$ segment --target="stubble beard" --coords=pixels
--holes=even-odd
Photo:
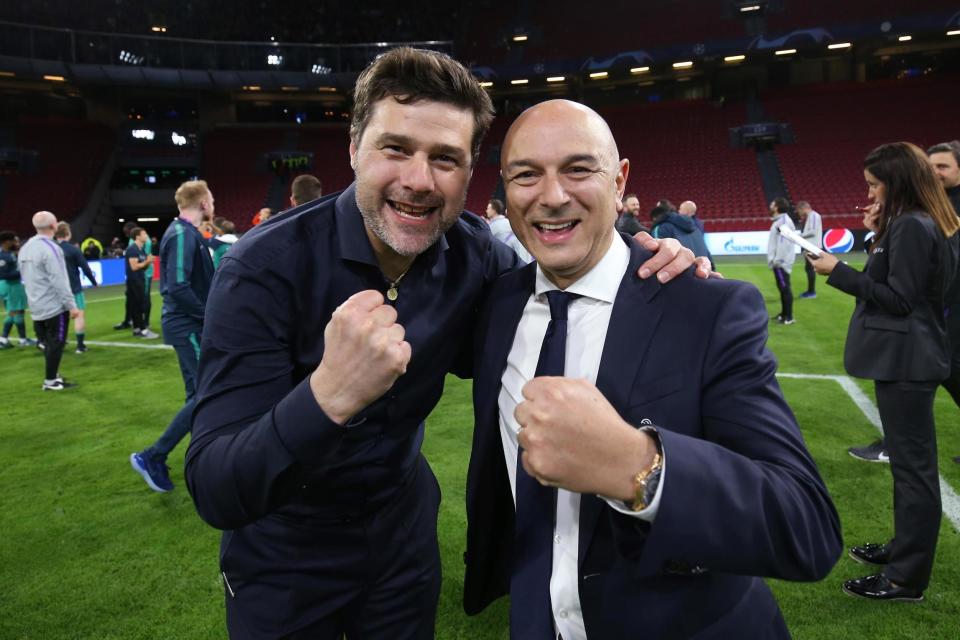
[[[439,216],[438,225],[424,234],[408,234],[396,233],[384,220],[384,209],[388,207],[387,199],[381,192],[365,188],[358,178],[355,194],[355,199],[365,225],[379,240],[399,255],[406,257],[414,257],[426,251],[455,224],[465,203],[466,193],[462,194],[452,211],[456,212],[448,217],[444,214],[450,210],[444,202],[438,207],[439,213],[431,214]]]

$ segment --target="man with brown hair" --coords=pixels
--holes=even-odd
[[[639,220],[640,204],[637,196],[631,193],[624,196],[622,201],[623,205],[623,209],[615,223],[615,228],[619,231],[633,235],[644,231],[649,231]]]
[[[153,256],[146,253],[145,248],[148,237],[146,230],[140,227],[134,227],[130,232],[131,243],[125,251],[126,290],[127,300],[129,304],[134,337],[154,339],[160,336],[147,328],[148,291],[145,274],[153,261]]]
[[[214,212],[214,198],[206,182],[202,180],[185,181],[174,194],[180,215],[171,222],[160,241],[160,290],[163,301],[161,317],[164,342],[172,346],[177,354],[185,389],[185,402],[156,443],[141,451],[130,455],[131,466],[155,492],[166,492],[173,489],[166,463],[167,456],[190,431],[205,304],[210,290],[214,269],[209,250],[198,229],[202,222],[211,220]]]
[[[437,480],[420,451],[426,418],[441,397],[446,374],[471,375],[469,351],[475,311],[491,282],[520,262],[504,244],[495,241],[481,218],[462,212],[468,184],[493,113],[491,99],[465,67],[438,52],[398,47],[378,57],[357,79],[349,150],[356,181],[344,191],[253,229],[225,256],[208,303],[192,439],[186,461],[187,482],[201,517],[224,532],[220,564],[224,580],[228,631],[232,638],[434,638],[434,619],[440,587],[440,560],[436,526],[440,497]],[[678,254],[671,248],[647,269],[656,271]],[[686,270],[693,258],[682,255],[671,271]]]
[[[322,197],[322,183],[317,177],[307,174],[303,174],[295,178],[292,183],[290,201],[291,206],[295,207],[317,199]]]

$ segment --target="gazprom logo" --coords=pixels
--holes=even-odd
[[[732,237],[726,241],[723,246],[726,253],[731,254],[753,254],[762,252],[760,247],[753,244],[739,243]]]
[[[745,232],[710,232],[705,235],[706,243],[709,250],[713,255],[738,255],[765,254],[769,233],[765,231],[749,231]]]

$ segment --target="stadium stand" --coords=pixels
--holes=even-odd
[[[203,139],[201,175],[207,180],[216,196],[217,213],[235,221],[239,232],[248,229],[254,214],[262,207],[267,206],[268,193],[276,177],[267,167],[263,156],[270,152],[310,151],[314,153],[315,165],[310,172],[322,180],[325,194],[340,190],[351,184],[352,176],[347,149],[349,140],[345,125],[313,129],[299,129],[288,127],[261,128],[239,127],[224,127],[211,132]],[[284,177],[284,184],[288,185],[301,171],[294,171]],[[282,208],[288,206],[284,196]]]
[[[582,11],[577,14],[577,38],[570,38],[570,15],[549,3],[535,3],[530,22],[538,25],[543,35],[532,42],[528,52],[528,59],[543,59],[581,56],[586,57],[642,49],[650,49],[678,44],[676,35],[663,26],[677,21],[677,16],[683,16],[684,40],[691,44],[714,40],[743,37],[745,28],[738,18],[724,17],[722,7],[717,4],[705,11],[702,0],[654,0],[649,2],[619,4],[614,11],[616,23],[621,28],[611,29],[611,14],[604,11]]]
[[[115,144],[115,135],[107,126],[79,121],[50,121],[27,120],[15,127],[15,148],[38,152],[36,172],[0,177],[5,182],[0,201],[0,228],[8,228],[23,233],[30,233],[30,216],[38,210],[51,210],[61,219],[70,219],[77,215],[86,204],[90,192]]]
[[[637,194],[641,203],[641,220],[660,198],[667,198],[677,204],[688,199],[696,201],[707,230],[739,230],[760,228],[767,223],[766,204],[757,168],[755,153],[751,150],[730,148],[727,129],[745,122],[745,109],[741,103],[722,107],[700,100],[646,104],[642,103],[598,109],[608,122],[618,143],[621,156],[632,160],[627,190]],[[510,123],[507,118],[500,118],[494,124],[481,149],[480,158],[471,183],[466,209],[482,213],[497,187],[499,146]]]
[[[215,195],[217,213],[234,221],[242,231],[249,225],[249,220],[259,208],[265,206],[267,191],[273,176],[264,164],[258,162],[266,152],[281,150],[282,131],[276,130],[223,128],[212,131],[206,137],[202,150],[201,176],[208,182]]]
[[[631,170],[627,189],[639,196],[642,220],[659,199],[666,198],[677,204],[685,200],[693,200],[699,205],[698,215],[704,222],[708,231],[714,230],[714,219],[720,219],[733,230],[756,227],[749,219],[757,217],[766,222],[766,205],[754,150],[730,148],[728,129],[746,122],[746,111],[742,102],[722,106],[700,100],[611,107],[599,110],[609,123],[619,146],[620,155],[631,159]]]
[[[870,150],[880,144],[894,140],[907,140],[924,148],[941,141],[955,128],[955,106],[960,95],[960,83],[955,75],[942,77],[876,81],[864,84],[842,83],[794,87],[771,92],[763,96],[764,107],[771,118],[792,124],[796,144],[777,146],[776,152],[791,198],[809,200],[819,212],[829,217],[824,226],[844,226],[862,228],[861,215],[853,213],[855,206],[868,203],[861,167],[863,159]]]

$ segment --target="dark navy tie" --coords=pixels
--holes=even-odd
[[[525,471],[521,462],[522,451],[518,449],[516,485],[515,553],[511,581],[510,636],[512,640],[556,640],[550,596],[550,581],[552,570],[553,536],[556,505],[556,489],[542,485]],[[542,345],[535,376],[562,376],[564,372],[565,349],[567,332],[567,310],[570,301],[578,296],[557,290],[547,292],[551,317]]]

